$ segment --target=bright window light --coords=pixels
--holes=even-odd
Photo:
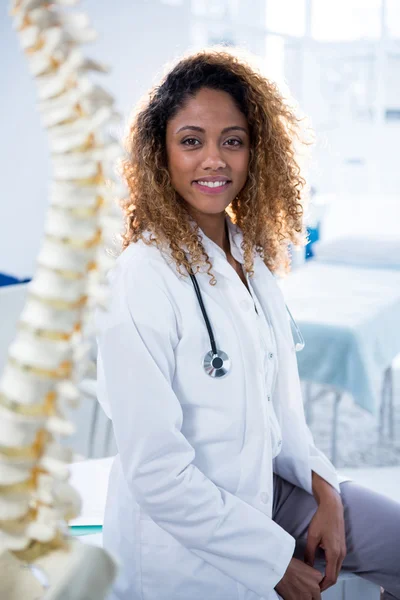
[[[266,0],[266,28],[269,30],[284,34],[296,36],[303,36],[305,32],[305,0]]]
[[[379,38],[381,29],[381,0],[314,0],[312,7],[312,36],[316,39],[324,41],[349,41],[359,39],[373,39]]]
[[[223,18],[229,11],[231,7],[232,3],[226,0],[192,0],[191,5],[192,14],[196,16],[207,17],[213,19],[219,19]]]
[[[183,2],[183,0],[162,0],[163,3],[168,5],[175,6],[181,6]]]
[[[388,35],[395,38],[400,38],[400,0],[386,0],[386,23]]]
[[[282,85],[285,80],[284,65],[285,53],[285,41],[281,36],[273,35],[267,35],[265,42],[265,61],[263,67],[263,71],[265,75],[275,81],[278,85]]]

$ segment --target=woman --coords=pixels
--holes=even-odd
[[[99,394],[110,406],[118,449],[111,475],[104,528],[105,546],[119,557],[122,569],[112,597],[121,600],[255,600],[319,598],[322,591],[334,584],[342,565],[387,588],[386,598],[400,598],[398,554],[400,521],[399,505],[350,483],[340,483],[332,464],[315,447],[304,418],[293,340],[284,303],[272,273],[287,264],[287,242],[299,243],[302,235],[301,191],[303,184],[292,146],[298,123],[274,85],[243,61],[220,49],[185,57],[173,68],[135,117],[128,137],[129,158],[123,171],[131,193],[124,208],[126,217],[125,247],[110,278],[112,305],[100,324],[99,347]],[[367,532],[358,508],[366,503],[370,519]],[[327,559],[320,570],[313,567],[315,556]]]

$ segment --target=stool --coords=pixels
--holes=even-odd
[[[344,571],[342,571],[339,576],[337,583],[332,587],[322,593],[323,600],[380,600],[380,586],[361,578],[355,574]]]

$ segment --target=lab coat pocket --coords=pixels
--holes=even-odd
[[[145,519],[140,521],[141,539],[141,600],[213,600],[221,600],[226,598],[230,600],[239,600],[235,581],[228,577],[181,544],[151,520]]]
[[[245,588],[242,584],[237,583],[238,595],[238,600],[284,600],[273,590],[269,593],[267,597],[260,597],[254,592]]]

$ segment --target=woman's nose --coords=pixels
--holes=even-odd
[[[202,168],[205,169],[212,169],[212,170],[220,168],[226,168],[226,163],[221,156],[219,149],[215,147],[210,147],[205,149],[205,156],[202,163]]]

